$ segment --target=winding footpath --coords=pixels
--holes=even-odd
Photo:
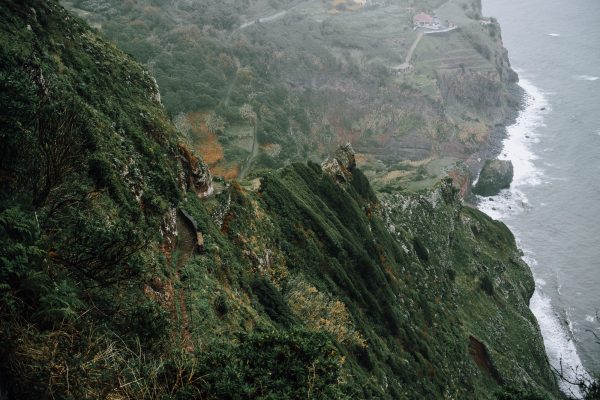
[[[405,70],[409,68],[410,66],[410,62],[415,51],[419,43],[423,37],[424,36],[424,32],[419,32],[419,33],[416,38],[408,52],[404,63],[397,66],[398,67],[392,68],[395,70]]]
[[[257,128],[257,127],[256,123],[254,126],[253,133],[253,141],[251,154],[247,159],[238,177],[238,181],[244,178],[247,174],[254,159],[258,154]]]
[[[257,23],[264,23],[271,22],[280,18],[287,14],[287,10],[284,10],[270,16],[263,17],[250,21],[244,23],[237,28],[231,32],[230,36]]]
[[[235,57],[236,69],[234,77],[231,82],[226,93],[226,95],[223,101],[224,106],[228,106],[229,104],[231,93],[238,80],[239,73],[241,66],[239,60]]]
[[[177,212],[176,219],[177,234],[176,245],[176,275],[181,282],[181,271],[184,266],[193,256],[197,247],[195,231],[191,228],[181,212]],[[183,348],[188,352],[193,352],[195,348],[191,337],[190,320],[190,316],[188,312],[186,297],[186,292],[190,289],[183,286],[174,289],[175,298],[173,299],[175,303],[174,316],[178,318],[181,324],[180,337]]]

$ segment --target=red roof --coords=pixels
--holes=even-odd
[[[413,19],[414,23],[419,23],[432,24],[433,22],[433,17],[427,14],[423,13],[418,13],[420,14],[415,15]]]

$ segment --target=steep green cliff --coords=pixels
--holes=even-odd
[[[362,398],[385,399],[455,398],[494,399],[502,390],[531,390],[540,398],[557,398],[557,389],[545,355],[537,323],[526,306],[534,288],[530,272],[521,260],[512,235],[504,225],[462,204],[449,180],[421,193],[393,193],[377,196],[356,163],[350,146],[322,164],[294,164],[275,171],[255,172],[248,181],[224,183],[213,193],[210,173],[179,136],[163,110],[155,83],[143,68],[53,1],[5,1],[0,7],[0,140],[0,396],[15,399],[295,399]]]

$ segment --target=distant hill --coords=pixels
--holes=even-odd
[[[361,7],[351,2],[317,0],[291,1],[183,1],[128,2],[105,0],[82,0],[64,3],[148,67],[158,81],[166,108],[199,152],[205,156],[217,176],[236,177],[243,169],[281,166],[291,161],[310,159],[321,161],[340,144],[350,141],[359,153],[359,162],[376,187],[389,189],[430,187],[450,171],[477,172],[491,142],[498,139],[497,126],[504,124],[519,102],[510,89],[516,78],[502,45],[499,26],[495,22],[481,26],[481,4],[458,1],[372,1]],[[440,22],[458,24],[459,30],[440,36],[424,38],[416,49],[408,70],[397,73],[397,67],[403,63],[418,32],[413,30],[413,16],[421,10],[439,16]],[[243,117],[239,109],[249,106],[257,117],[255,123]],[[203,123],[208,117],[220,123],[210,129]],[[253,143],[257,144],[257,154],[252,154]]]

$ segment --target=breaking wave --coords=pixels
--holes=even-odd
[[[542,184],[547,181],[542,171],[534,162],[538,158],[531,149],[531,144],[538,142],[538,128],[544,127],[544,116],[552,110],[544,93],[526,79],[521,79],[520,85],[526,93],[525,106],[515,123],[507,128],[507,137],[503,142],[503,150],[498,158],[512,161],[514,168],[514,177],[510,188],[502,191],[495,197],[478,197],[478,208],[492,217],[500,220],[526,211],[530,205],[523,188]],[[576,349],[569,318],[565,309],[560,315],[553,305],[549,296],[544,293],[545,281],[536,277],[536,290],[530,301],[530,308],[538,320],[544,341],[545,348],[552,366],[570,380],[575,381],[575,377],[589,377],[583,366]],[[519,243],[526,255],[522,258],[530,267],[535,277],[538,264],[532,253]],[[561,389],[566,393],[580,397],[580,391],[578,387],[561,380]],[[560,282],[556,288],[560,293]],[[518,232],[515,233],[518,241]]]
[[[600,77],[595,76],[583,75],[578,75],[574,77],[576,78],[574,79],[585,81],[595,81],[600,80]]]

